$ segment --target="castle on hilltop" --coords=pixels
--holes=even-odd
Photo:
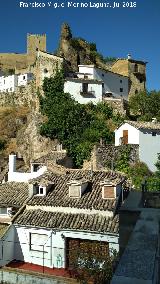
[[[70,27],[66,24],[62,25],[59,47],[56,55],[48,53],[46,49],[46,34],[27,34],[27,52],[23,54],[13,53],[0,53],[0,91],[3,92],[16,90],[17,85],[13,87],[10,83],[10,79],[14,82],[18,82],[18,77],[5,79],[5,75],[12,75],[17,76],[24,75],[27,79],[28,74],[32,74],[35,81],[36,88],[41,88],[44,78],[47,77],[54,76],[57,68],[64,68],[66,80],[66,91],[71,93],[80,103],[87,103],[90,101],[97,102],[109,97],[117,99],[118,98],[128,100],[129,96],[145,90],[146,76],[146,62],[138,60],[132,59],[130,55],[126,58],[116,60],[109,65],[105,63],[98,57],[93,56],[92,44],[80,38],[73,38]],[[26,80],[25,84],[29,83]]]

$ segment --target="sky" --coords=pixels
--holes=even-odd
[[[129,52],[133,59],[142,60],[147,62],[147,90],[160,90],[160,0],[140,0],[134,1],[121,0],[117,1],[111,0],[101,1],[93,0],[70,0],[39,0],[35,1],[29,0],[22,1],[16,0],[0,0],[0,52],[9,52],[26,53],[26,39],[27,33],[34,33],[39,34],[46,33],[47,37],[47,52],[53,52],[58,47],[61,25],[65,22],[69,24],[71,28],[73,37],[81,37],[90,42],[95,42],[97,46],[97,50],[105,56],[122,58],[126,58]],[[96,8],[94,4],[98,5],[100,3],[107,6],[107,2],[109,7]],[[34,7],[37,3],[45,7]],[[115,2],[120,7],[114,8]],[[60,7],[54,8],[58,5]],[[86,7],[80,7],[81,5]]]

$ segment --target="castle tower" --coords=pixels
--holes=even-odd
[[[40,34],[27,34],[27,54],[30,55],[36,55],[37,50],[46,51],[46,34],[38,35]]]
[[[142,91],[145,91],[146,87],[146,66],[147,62],[145,62],[133,59],[132,58],[130,54],[128,54],[127,59],[118,59],[112,66],[111,71],[115,72],[122,75],[127,76],[129,79],[129,85],[128,96],[133,95]]]

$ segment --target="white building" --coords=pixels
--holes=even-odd
[[[95,104],[102,101],[103,99],[107,97],[128,99],[128,94],[129,86],[128,77],[115,73],[98,68],[93,65],[79,65],[79,71],[74,76],[74,78],[66,78],[64,85],[64,92],[71,94],[74,99],[80,103],[84,104],[92,101]]]
[[[4,247],[4,253],[0,257],[0,265],[4,265],[8,262],[14,260],[26,262],[52,268],[71,268],[73,263],[72,255],[79,249],[83,250],[83,245],[88,243],[94,247],[95,245],[102,250],[103,255],[111,253],[111,249],[119,250],[119,223],[118,216],[115,216],[116,207],[120,200],[121,196],[121,190],[124,179],[121,175],[109,172],[93,172],[92,177],[89,171],[72,170],[66,174],[56,176],[49,172],[34,180],[29,185],[29,194],[31,198],[26,202],[26,206],[20,209],[19,213],[15,215],[12,226],[9,227],[7,232],[3,236],[3,244],[0,240],[0,255],[2,250],[2,244]]]
[[[10,75],[8,76],[1,76],[0,79],[0,92],[15,92],[17,88],[18,84],[18,76],[16,75]]]
[[[47,169],[47,167],[45,166],[43,166],[38,169],[37,168],[35,172],[34,170],[34,166],[33,168],[31,164],[31,172],[30,172],[25,173],[16,171],[16,156],[15,154],[11,154],[10,156],[9,154],[9,167],[8,178],[8,182],[27,182],[31,179],[38,177],[44,173]]]
[[[83,78],[66,78],[66,80],[64,84],[64,92],[66,93],[70,93],[73,98],[77,101],[82,104],[84,104],[88,103],[92,101],[95,104],[102,101],[102,86],[103,82],[99,80]]]
[[[155,122],[157,121],[151,122],[140,122],[128,121],[124,123],[119,127],[119,128],[115,130],[115,146],[118,146],[122,144],[135,144],[139,145],[139,160],[142,162],[146,163],[146,164],[150,170],[154,172],[156,170],[155,163],[157,162],[158,154],[159,152],[160,154],[160,123]]]
[[[33,74],[31,73],[25,73],[27,74],[14,75],[4,76],[0,76],[0,92],[15,92],[19,86],[26,86],[29,82],[33,80]]]
[[[27,74],[22,74],[18,75],[18,86],[26,86],[29,82],[33,80],[34,76],[33,78],[33,73],[25,73]]]

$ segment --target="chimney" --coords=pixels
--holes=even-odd
[[[9,156],[9,171],[10,173],[13,172],[11,173],[16,172],[16,154],[15,153],[11,153]]]
[[[132,54],[128,54],[127,56],[128,60],[132,58],[131,55]]]
[[[74,198],[81,198],[82,194],[84,193],[88,185],[88,181],[86,180],[81,178],[81,179],[72,180],[66,184],[70,185],[69,186],[69,197]]]

